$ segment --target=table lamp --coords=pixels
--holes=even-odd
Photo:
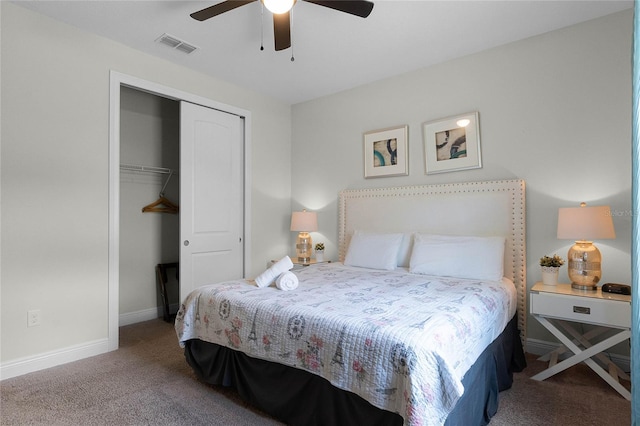
[[[297,260],[302,263],[310,263],[312,252],[312,239],[309,232],[317,231],[317,214],[314,212],[308,212],[304,210],[301,212],[294,212],[292,213],[290,230],[299,232],[296,243],[296,250]]]
[[[614,239],[616,236],[609,206],[600,206],[588,207],[584,202],[578,207],[559,208],[558,216],[557,239],[573,239],[575,243],[568,252],[568,274],[573,288],[583,290],[596,290],[601,276],[601,253],[594,244],[592,240],[601,239]]]

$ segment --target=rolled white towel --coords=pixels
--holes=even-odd
[[[259,288],[266,287],[272,284],[276,279],[279,275],[290,270],[294,266],[291,260],[287,255],[265,271],[255,278],[255,282]]]
[[[279,275],[276,280],[276,287],[281,290],[286,291],[293,290],[297,288],[299,282],[297,276],[292,272],[288,271]]]

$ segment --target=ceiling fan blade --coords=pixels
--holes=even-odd
[[[290,19],[290,12],[279,14],[273,14],[274,34],[275,46],[275,50],[278,51],[286,49],[291,46]]]
[[[227,0],[193,13],[189,16],[199,21],[203,21],[211,18],[226,12],[253,2],[258,0]]]
[[[329,8],[350,14],[364,18],[368,17],[372,10],[374,5],[373,2],[365,0],[305,0],[305,1]]]

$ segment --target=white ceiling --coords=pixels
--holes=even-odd
[[[139,50],[294,104],[518,40],[633,7],[633,1],[527,0],[483,1],[374,0],[375,6],[370,16],[364,19],[298,0],[292,11],[292,49],[276,52],[273,47],[272,18],[266,8],[262,19],[262,4],[258,1],[202,22],[194,21],[188,14],[219,2],[220,0],[198,1],[77,1],[19,1],[15,3],[91,32],[99,34]],[[198,47],[196,52],[186,55],[154,41],[165,32]],[[264,51],[260,51],[261,36],[264,38]]]

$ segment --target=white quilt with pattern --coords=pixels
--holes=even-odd
[[[340,263],[315,265],[294,271],[301,283],[294,291],[281,291],[274,286],[260,289],[250,280],[230,281],[198,288],[187,297],[177,315],[175,326],[181,346],[189,339],[199,339],[241,351],[251,356],[299,368],[324,377],[337,387],[358,394],[377,407],[401,414],[406,425],[442,425],[464,390],[460,380],[481,353],[502,331],[515,312],[516,290],[511,281],[487,282],[409,274],[406,270],[380,271],[345,266]]]

